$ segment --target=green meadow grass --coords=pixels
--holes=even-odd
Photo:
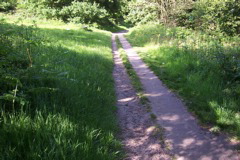
[[[133,28],[128,35],[128,39],[135,47],[143,59],[148,65],[159,77],[169,87],[173,90],[178,92],[184,99],[187,103],[189,110],[195,114],[204,125],[212,127],[212,131],[217,131],[222,130],[232,134],[234,136],[240,137],[240,98],[240,52],[239,37],[226,37],[223,35],[213,35],[197,31],[189,30],[182,28],[168,28],[155,24],[149,24]]]
[[[53,159],[59,160],[63,159],[80,160],[78,159],[87,160],[99,159],[106,160],[121,159],[121,145],[116,137],[118,129],[115,112],[116,111],[115,102],[114,82],[112,76],[113,64],[111,48],[111,33],[99,30],[93,30],[93,32],[84,31],[80,26],[53,21],[47,22],[43,20],[35,20],[35,24],[39,27],[34,29],[35,35],[41,39],[37,45],[32,46],[31,54],[32,60],[32,67],[27,67],[16,71],[9,69],[7,74],[17,77],[22,85],[17,88],[9,88],[16,91],[16,96],[26,95],[27,103],[15,106],[14,110],[9,111],[5,109],[6,104],[1,102],[0,127],[0,159],[4,160],[23,159],[29,160],[36,159],[44,159],[48,160]],[[18,37],[21,33],[25,34],[26,25],[31,25],[30,20],[22,20],[17,25],[14,16],[6,16],[2,14],[6,18],[6,22],[1,25],[13,38],[12,42],[17,45],[24,44],[17,41]],[[29,62],[23,46],[19,45],[21,47],[13,51],[20,51],[22,46],[22,54]],[[4,68],[0,68],[1,72],[4,72]]]

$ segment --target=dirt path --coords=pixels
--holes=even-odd
[[[158,138],[158,131],[154,123],[151,119],[149,115],[141,104],[132,85],[121,59],[118,51],[117,50],[117,45],[115,41],[115,35],[112,36],[112,42],[114,58],[115,65],[113,74],[115,81],[115,87],[117,95],[117,101],[119,121],[121,129],[121,139],[127,154],[126,160],[150,160],[171,159],[164,152],[161,146],[160,141]]]
[[[205,130],[200,127],[194,117],[189,114],[181,100],[177,98],[174,94],[170,92],[154,74],[145,64],[124,37],[123,34],[118,34],[123,47],[128,54],[129,60],[140,79],[145,91],[146,95],[150,101],[153,113],[157,116],[157,123],[161,125],[165,130],[165,139],[169,145],[171,152],[175,155],[176,159],[193,160],[203,159],[206,160],[240,160],[239,155],[233,151],[234,145],[229,142],[224,136],[216,136]],[[114,75],[116,80],[117,88],[119,112],[121,125],[123,127],[124,143],[126,146],[127,151],[134,155],[131,159],[155,159],[152,157],[144,158],[152,153],[158,157],[161,157],[161,146],[154,144],[153,140],[149,140],[145,145],[144,138],[152,133],[147,132],[149,128],[152,124],[148,120],[147,116],[143,110],[133,92],[126,74],[123,70],[124,70],[113,44],[113,49],[115,49],[115,61],[116,65]],[[132,149],[135,147],[140,149]]]

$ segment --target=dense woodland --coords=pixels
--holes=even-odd
[[[213,131],[223,130],[235,136],[239,139],[240,135],[240,49],[239,45],[240,23],[240,2],[236,0],[101,0],[0,0],[0,154],[0,159],[80,159],[93,159],[97,157],[101,159],[118,159],[124,157],[120,143],[116,137],[118,130],[115,115],[115,107],[114,86],[111,73],[113,65],[111,51],[110,30],[119,29],[123,26],[132,28],[128,36],[133,46],[144,47],[150,42],[160,46],[157,50],[153,49],[146,53],[139,51],[143,59],[170,88],[177,91],[187,101],[190,108],[204,124],[212,126]],[[26,20],[32,20],[30,25]],[[86,30],[83,26],[88,26]]]
[[[124,21],[131,25],[142,23],[146,23],[150,21],[157,21],[160,23],[178,26],[183,26],[189,28],[225,33],[229,35],[235,35],[240,33],[239,15],[240,9],[240,3],[236,0],[228,0],[224,1],[218,0],[158,0],[99,0],[27,0],[1,0],[0,11],[5,12],[22,12],[23,15],[28,16],[37,16],[49,19],[59,19],[65,22],[69,22],[91,24],[108,25],[118,23]]]

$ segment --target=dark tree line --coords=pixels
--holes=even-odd
[[[101,25],[108,25],[123,19],[130,24],[135,25],[141,23],[148,23],[150,20],[169,25],[182,26],[189,28],[222,32],[232,36],[240,33],[240,4],[239,0],[224,0],[226,1],[218,0],[140,0],[142,1],[134,0],[0,0],[0,11],[7,11],[20,8],[33,15],[39,15],[46,18],[54,18],[61,19],[65,21],[72,21],[78,23],[101,23]]]
[[[240,1],[238,0],[184,0],[146,0],[142,1],[131,1],[128,6],[128,11],[125,19],[129,22],[133,22],[134,24],[143,23],[154,20],[167,25],[181,26],[189,28],[196,29],[211,31],[223,32],[229,35],[233,35],[240,34]]]

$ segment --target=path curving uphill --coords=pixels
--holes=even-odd
[[[130,44],[125,38],[123,33],[119,33],[118,36],[122,45],[128,56],[129,60],[140,79],[146,94],[151,104],[152,112],[156,115],[157,119],[157,123],[162,126],[165,130],[165,140],[169,146],[171,152],[175,157],[176,159],[183,160],[240,160],[239,154],[234,149],[235,145],[229,142],[227,138],[223,135],[216,136],[209,132],[201,128],[198,124],[195,118],[189,113],[181,100],[177,97],[168,89],[167,89],[154,73],[149,69],[139,56],[133,49]],[[130,130],[127,132],[137,132],[137,130]],[[118,91],[118,87],[116,92],[125,92],[123,91]]]

